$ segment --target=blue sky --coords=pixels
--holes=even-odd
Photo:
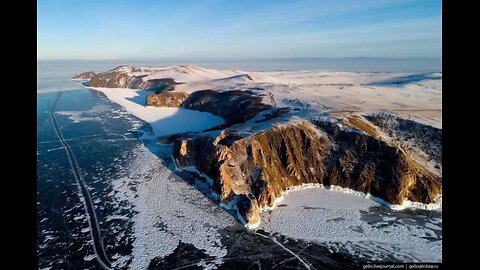
[[[394,58],[417,57],[441,57],[442,43],[442,9],[440,0],[326,0],[246,0],[242,1],[228,0],[162,0],[156,1],[138,0],[134,1],[122,0],[37,0],[37,59],[244,59],[314,57],[390,57]]]

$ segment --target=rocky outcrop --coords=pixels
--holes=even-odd
[[[401,118],[391,113],[386,113],[381,113],[366,115],[364,117],[389,136],[401,144],[404,149],[413,154],[415,158],[429,165],[431,171],[439,175],[442,175],[442,130],[434,127],[411,120]]]
[[[227,125],[242,123],[254,117],[257,113],[272,107],[271,105],[265,104],[262,102],[263,98],[258,94],[251,91],[246,91],[236,90],[220,92],[212,90],[203,90],[192,93],[181,105],[181,107],[188,109],[211,113],[219,116],[225,119]]]
[[[235,203],[239,213],[246,222],[251,224],[259,222],[261,207],[274,206],[274,202],[287,188],[309,183],[340,186],[371,194],[393,204],[400,204],[405,200],[430,203],[441,193],[441,179],[431,173],[408,157],[402,150],[383,141],[333,121],[316,120],[312,123],[306,121],[272,128],[244,138],[239,133],[224,131],[216,137],[198,135],[190,138],[178,139],[174,144],[174,155],[177,166],[181,167],[194,166],[201,172],[213,179],[213,190],[219,194],[223,203]]]
[[[154,90],[158,92],[164,91],[173,90],[176,83],[173,79],[169,78],[156,79],[144,80],[145,75],[137,76],[131,76],[125,73],[121,72],[109,72],[97,74],[90,79],[89,84],[90,87],[118,88],[126,88],[148,90]]]
[[[433,174],[415,161],[402,149],[365,133],[361,133],[354,129],[345,128],[332,121],[317,120],[313,123],[327,134],[334,146],[329,158],[332,165],[329,169],[328,176],[324,184],[346,187],[371,194],[393,204],[402,204],[404,200],[426,203],[432,203],[441,193],[441,178]]]
[[[147,106],[162,107],[176,107],[176,108],[180,107],[181,103],[188,97],[188,94],[183,92],[163,92],[161,93],[148,95],[146,104]]]
[[[78,80],[89,80],[95,76],[96,74],[96,73],[92,71],[87,71],[89,72],[85,72],[75,75],[73,78],[73,79]]]
[[[144,70],[140,68],[121,66],[106,72],[96,74],[88,72],[77,75],[89,80],[88,86],[92,87],[113,88],[124,88],[148,90],[153,90],[158,93],[164,91],[172,91],[177,83],[171,78],[160,78],[148,79],[148,75],[143,73],[148,73],[148,70]]]

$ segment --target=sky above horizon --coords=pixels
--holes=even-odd
[[[343,0],[339,1],[307,0],[256,0],[235,1],[221,0],[169,0],[157,1],[97,0],[74,1],[52,0],[37,0],[37,60],[84,59],[249,59],[276,58],[315,57],[377,57],[398,58],[419,57],[442,58],[442,2],[438,0]]]

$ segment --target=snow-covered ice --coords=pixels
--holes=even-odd
[[[149,123],[157,136],[163,136],[192,131],[200,131],[225,123],[221,117],[213,115],[209,113],[189,110],[180,108],[159,108],[144,105],[147,95],[153,93],[150,91],[135,90],[122,88],[93,88],[103,93],[111,100],[122,106],[129,112],[139,118]]]
[[[125,177],[117,179],[112,182],[116,196],[120,200],[125,200],[133,205],[133,209],[136,213],[133,218],[134,224],[134,238],[132,256],[131,269],[146,269],[152,259],[169,255],[178,246],[179,242],[189,243],[202,250],[212,257],[224,257],[227,251],[221,244],[218,230],[233,225],[237,222],[228,213],[219,208],[199,191],[177,176],[163,165],[161,160],[144,146],[140,145],[135,149],[129,170],[131,174]]]
[[[285,194],[283,200],[274,211],[262,211],[262,223],[259,227],[267,231],[280,233],[290,237],[330,243],[334,247],[350,248],[352,253],[358,253],[358,249],[370,250],[373,258],[378,260],[384,258],[386,252],[401,260],[410,261],[442,261],[442,248],[441,233],[442,219],[440,213],[431,212],[431,217],[416,213],[401,211],[394,211],[370,199],[350,193],[326,189],[319,187],[312,187],[293,190]],[[385,250],[379,249],[377,245]]]

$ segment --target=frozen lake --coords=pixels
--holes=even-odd
[[[307,188],[307,189],[291,191],[284,195],[284,200],[272,211],[263,212],[261,228],[266,231],[280,233],[290,237],[329,243],[332,247],[348,249],[352,254],[371,259],[389,261],[395,259],[406,261],[421,261],[438,262],[442,261],[442,212],[422,210],[410,210],[394,211],[369,199],[355,195],[318,187]]]
[[[246,231],[232,216],[207,197],[201,187],[204,180],[189,174],[174,171],[167,146],[156,145],[151,126],[109,99],[101,92],[85,89],[79,83],[69,80],[74,74],[87,70],[103,71],[121,64],[114,61],[90,61],[67,62],[40,62],[37,83],[37,253],[40,268],[63,269],[71,267],[81,269],[98,269],[98,257],[92,245],[91,229],[84,207],[84,197],[75,178],[64,147],[56,135],[49,112],[58,91],[63,91],[54,109],[59,128],[77,160],[97,217],[108,266],[120,269],[158,269],[190,266],[194,268],[215,267],[219,269],[242,268],[259,265],[267,267],[281,266],[302,269],[310,267],[330,269],[350,269],[367,260],[410,261],[441,261],[442,218],[441,212],[427,211],[393,211],[365,198],[319,188],[308,189],[286,193],[284,200],[275,210],[262,213],[262,225],[257,232]]]

